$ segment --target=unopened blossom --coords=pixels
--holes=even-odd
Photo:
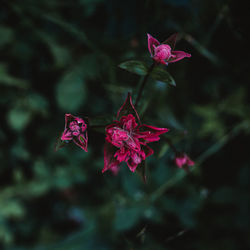
[[[70,114],[65,114],[65,128],[61,138],[62,141],[68,141],[72,140],[76,145],[80,147],[87,152],[88,135],[87,134],[87,125],[84,120],[78,117],[76,117]]]
[[[176,155],[175,160],[175,164],[180,168],[192,166],[194,165],[194,162],[184,153],[179,153],[181,154]]]
[[[106,141],[104,149],[104,167],[102,171],[111,170],[113,173],[113,170],[117,171],[117,168],[121,162],[126,162],[131,171],[134,172],[139,164],[140,164],[149,156],[153,154],[153,150],[146,144],[160,140],[159,134],[160,135],[169,131],[167,128],[159,128],[149,125],[141,124],[139,117],[132,103],[132,99],[129,93],[126,100],[118,112],[117,119],[111,124],[106,127]]]
[[[177,36],[177,33],[172,35],[166,40],[162,43],[161,43],[156,39],[149,34],[147,34],[148,38],[148,48],[151,55],[151,56],[156,63],[160,63],[165,65],[169,65],[167,64],[170,63],[176,62],[186,57],[192,57],[190,56],[192,55],[182,51],[176,51],[174,50]]]

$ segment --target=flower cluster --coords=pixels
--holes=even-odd
[[[102,173],[108,170],[112,171],[114,175],[117,174],[121,163],[124,161],[133,173],[139,166],[143,164],[146,158],[153,154],[153,150],[148,145],[149,143],[159,141],[161,135],[169,131],[169,128],[161,128],[141,123],[139,116],[132,102],[131,94],[129,93],[124,103],[118,111],[116,119],[105,128],[104,162],[104,166]],[[148,48],[152,58],[155,62],[152,66],[159,64],[167,65],[170,63],[176,62],[186,57],[190,57],[191,55],[182,51],[175,51],[176,34],[172,35],[164,42],[162,44],[157,40],[148,34]],[[87,152],[88,141],[87,126],[86,121],[83,119],[69,114],[65,114],[65,128],[60,140],[65,142],[72,141],[78,146]],[[176,155],[175,160],[175,164],[180,168],[185,168],[194,165],[194,163],[185,153]],[[151,74],[149,70],[148,75]],[[146,75],[145,80],[148,79]]]
[[[149,156],[153,154],[153,150],[146,144],[160,140],[159,134],[160,135],[169,131],[167,128],[159,128],[143,124],[140,124],[140,120],[138,115],[132,103],[131,95],[128,94],[127,98],[119,111],[118,110],[117,118],[114,122],[106,127],[106,141],[104,153],[104,167],[102,171],[103,172],[110,169],[116,169],[121,162],[126,162],[126,163],[131,171],[134,172],[139,164],[143,161]],[[131,110],[129,114],[125,115],[127,110]]]

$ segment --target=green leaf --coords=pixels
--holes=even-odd
[[[87,90],[85,84],[85,82],[81,74],[82,73],[77,70],[65,74],[59,83],[58,82],[56,96],[58,104],[62,110],[69,112],[73,112],[77,110],[82,105],[83,105],[87,95]]]
[[[12,109],[8,112],[7,119],[9,124],[14,130],[19,131],[23,130],[27,126],[31,119],[31,112],[28,110],[20,107],[16,107]]]
[[[147,74],[148,70],[148,68],[146,64],[144,62],[131,60],[132,61],[127,61],[122,63],[118,65],[119,67],[128,71],[132,73],[134,73],[138,75],[142,75],[142,76]]]
[[[6,65],[0,63],[0,85],[10,86],[10,87],[27,88],[28,86],[28,82],[22,79],[21,79],[14,77],[8,73]]]
[[[123,231],[128,230],[134,226],[138,221],[140,218],[142,214],[144,209],[142,207],[138,206],[135,206],[131,207],[122,207],[117,209],[115,218],[114,222],[114,226],[117,231]]]
[[[42,40],[48,47],[54,59],[55,66],[58,67],[65,67],[66,65],[70,65],[70,63],[72,63],[71,59],[72,59],[68,49],[59,44],[59,42],[50,35],[44,32],[37,30],[39,31],[36,31],[37,36]]]
[[[156,80],[169,84],[173,86],[176,86],[175,80],[173,78],[167,71],[159,67],[155,67],[152,72],[150,76]]]
[[[14,33],[12,29],[9,28],[4,26],[0,26],[0,47],[13,41],[14,37]]]

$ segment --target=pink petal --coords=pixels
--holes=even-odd
[[[134,151],[130,151],[130,158],[126,161],[129,168],[132,172],[134,172],[139,164],[141,164],[144,159],[145,161],[145,153],[143,151],[139,152]]]
[[[138,124],[137,125],[135,117],[131,114],[130,114],[126,116],[123,116],[120,120],[122,128],[123,128],[128,131],[130,131],[136,128]]]
[[[125,115],[131,114],[135,117],[136,121],[136,122],[140,124],[140,119],[138,114],[132,102],[131,94],[129,92],[125,101],[119,110],[117,114],[117,120],[121,120],[119,119],[123,116],[127,116]]]
[[[178,154],[175,158],[175,164],[180,168],[182,168],[184,166],[193,166],[194,164],[194,163],[188,156],[188,155],[184,153],[184,154],[182,153],[180,154]]]
[[[120,170],[120,169],[119,165],[113,164],[109,169],[112,173],[112,174],[116,176]]]
[[[140,151],[141,147],[140,148],[140,143],[138,139],[134,137],[132,138],[130,137],[126,142],[127,148],[128,146],[130,150],[131,149],[135,151]]]
[[[171,47],[172,51],[175,47],[177,37],[178,33],[176,33],[172,35],[162,43],[165,44],[167,44]]]
[[[130,155],[130,151],[124,147],[116,151],[115,155],[113,156],[116,157],[119,162],[127,161],[129,159]]]
[[[139,126],[135,136],[139,138],[141,138],[147,141],[148,142],[152,142],[160,140],[159,134],[160,135],[169,131],[169,129],[165,128],[160,128],[148,125],[142,124],[144,125]]]
[[[65,129],[61,137],[61,140],[72,140],[73,138],[71,132],[69,130]]]
[[[81,124],[86,125],[83,119],[82,119],[71,114],[67,113],[66,115],[65,113],[65,126],[68,126],[70,122],[74,120],[78,122],[79,123],[83,123]]]
[[[173,55],[175,56],[171,58],[167,61],[170,63],[176,62],[186,57],[191,57],[191,54],[186,53],[182,51],[172,51],[172,55]]]
[[[69,124],[72,120],[74,120],[75,117],[73,115],[69,114],[65,114],[65,128],[67,128]]]
[[[144,146],[145,158],[153,154],[154,153],[153,148],[152,150],[149,146],[145,145],[147,146]]]
[[[87,152],[87,141],[88,143],[87,133],[86,135],[86,139],[83,134],[81,134],[78,136],[73,138],[74,143],[80,147],[85,151]]]
[[[176,159],[175,157],[175,162],[178,167],[181,168],[182,168],[182,166],[186,164],[186,158],[184,157],[177,157]]]
[[[195,164],[194,161],[192,161],[187,155],[187,165],[189,166],[193,166]]]
[[[135,163],[131,160],[127,162],[127,164],[129,168],[132,172],[136,172],[135,171],[137,167],[139,165]]]
[[[106,142],[105,141],[104,150],[104,167],[102,171],[102,173],[103,173],[111,168],[118,167],[118,166],[120,162],[116,159],[114,157],[115,150],[116,150],[110,143]]]
[[[154,46],[159,46],[160,44],[160,42],[149,34],[147,34],[148,40],[148,49],[151,55],[152,56],[153,56]]]
[[[84,120],[78,117],[74,117],[75,120],[79,123],[81,123],[85,125],[85,124]]]
[[[168,62],[167,62],[163,60],[159,62],[159,63],[167,66],[168,64]]]

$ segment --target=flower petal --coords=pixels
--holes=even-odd
[[[80,135],[73,138],[74,143],[80,147],[85,151],[87,152],[87,147],[88,139],[87,134],[86,132],[86,137],[82,134],[80,134]]]
[[[70,114],[65,114],[65,129],[68,128],[70,122],[76,118],[72,115]]]
[[[135,117],[131,114],[130,114],[126,116],[123,116],[120,120],[120,121],[122,128],[128,131],[131,131],[135,129],[138,125],[136,122],[136,121]]]
[[[193,166],[195,164],[194,161],[192,161],[187,155],[187,165],[189,166]]]
[[[148,40],[148,49],[151,55],[152,56],[153,56],[154,46],[159,46],[160,44],[160,42],[149,34],[147,34]]]
[[[180,168],[189,166],[193,166],[195,163],[191,160],[187,154],[183,153],[178,153],[175,158],[175,164]]]
[[[127,160],[127,164],[129,168],[132,172],[135,172],[136,169],[138,165],[139,164],[135,163],[131,158],[128,162]]]
[[[136,121],[136,122],[140,124],[141,123],[140,120],[139,116],[132,102],[131,94],[129,92],[125,101],[119,110],[117,114],[117,120],[121,120],[119,119],[123,116],[127,116],[125,115],[131,114],[135,117]]]
[[[112,174],[116,176],[120,170],[120,169],[119,165],[113,164],[109,169],[112,173]]]
[[[191,54],[185,53],[187,52],[179,51],[172,51],[172,55],[175,56],[171,58],[167,61],[170,63],[176,62],[186,57],[191,57]]]
[[[163,44],[167,44],[172,48],[170,49],[174,50],[175,46],[178,33],[176,33],[172,35],[163,42]]]
[[[184,156],[180,157],[176,157],[175,159],[175,163],[179,168],[183,168],[181,167],[184,166],[186,163],[186,157]]]
[[[124,147],[123,147],[118,150],[116,152],[114,156],[119,162],[121,162],[125,161],[125,162],[129,159],[130,155],[130,151]]]
[[[148,125],[142,124],[144,125],[142,125],[138,127],[138,131],[136,131],[136,137],[139,138],[146,140],[148,142],[152,142],[157,141],[161,138],[158,136],[169,131],[169,129],[167,128],[160,128]]]
[[[110,143],[106,142],[105,141],[104,150],[104,167],[102,171],[102,173],[103,173],[111,168],[113,168],[118,167],[118,166],[120,162],[118,160],[114,158],[114,155],[116,148],[111,145]]]
[[[140,152],[134,151],[130,151],[130,157],[127,161],[127,164],[131,171],[134,172],[136,170],[137,166],[138,166],[144,161],[146,157],[145,152],[141,150]],[[146,150],[147,152],[147,147]]]
[[[61,137],[61,140],[72,140],[73,138],[71,131],[70,131],[67,129],[65,129]]]
[[[145,145],[143,148],[145,154],[145,158],[153,154],[154,153],[153,148],[152,150],[149,146]]]

